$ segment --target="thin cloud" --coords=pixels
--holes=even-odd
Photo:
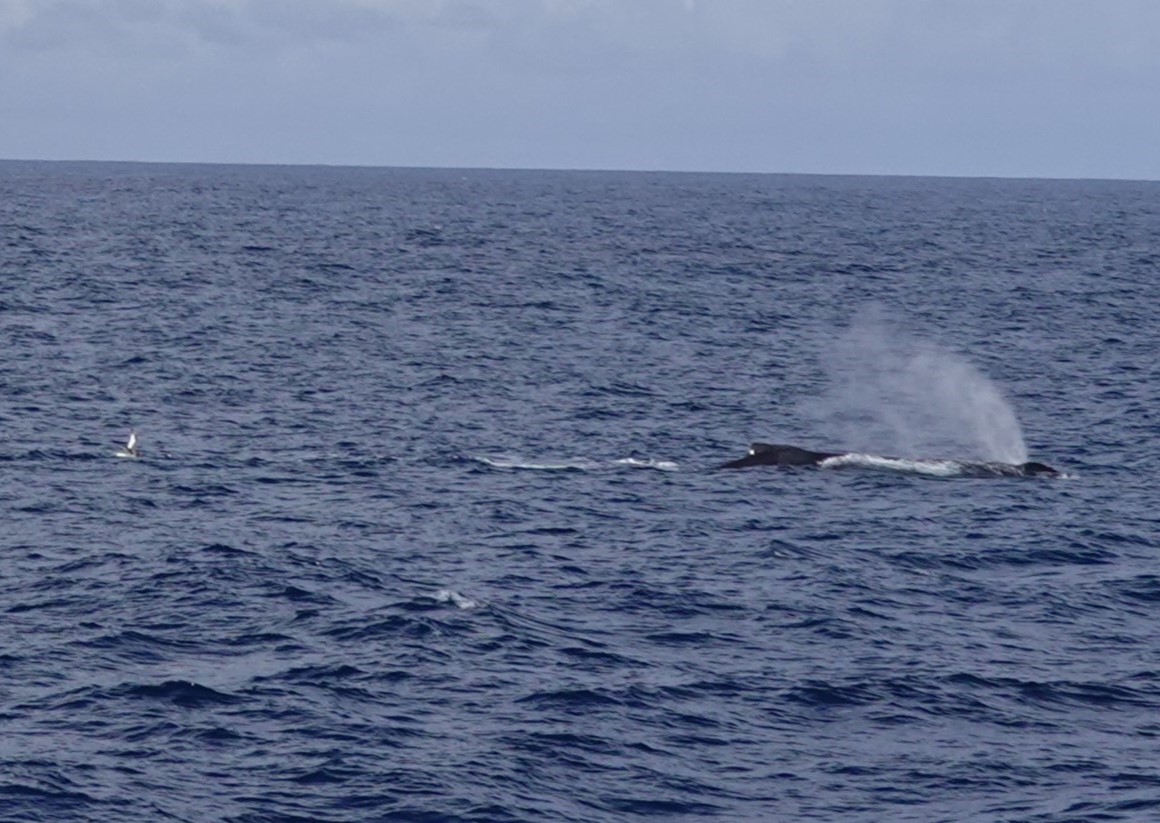
[[[816,171],[1160,176],[1152,147],[1160,138],[1160,118],[1150,100],[1160,79],[1160,3],[1148,0],[750,0],[0,0],[0,155],[405,164],[578,166]]]

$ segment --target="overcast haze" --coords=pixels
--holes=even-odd
[[[1160,179],[1160,3],[1155,0],[0,0],[0,158],[559,168],[584,168]]]

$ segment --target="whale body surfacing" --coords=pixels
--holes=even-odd
[[[1016,465],[1024,475],[1029,476],[1043,475],[1052,476],[1057,476],[1061,474],[1060,471],[1040,462],[1031,461]]]
[[[1013,463],[954,460],[910,460],[847,452],[837,453],[813,451],[790,445],[761,443],[752,444],[746,456],[723,464],[717,468],[726,469],[745,468],[755,466],[776,466],[795,467],[810,466],[826,468],[866,468],[928,475],[971,477],[1061,476],[1061,472],[1045,464],[1037,462]]]
[[[840,453],[830,453],[816,452],[789,445],[761,443],[752,443],[747,456],[724,464],[718,468],[742,468],[761,465],[798,466],[818,465],[823,461],[830,458],[840,456]]]

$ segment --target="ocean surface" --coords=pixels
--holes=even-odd
[[[0,162],[0,819],[7,821],[966,821],[1140,821],[1160,819],[1160,415],[1160,184],[1135,182],[433,170]],[[868,456],[842,468],[715,469],[756,440]],[[932,468],[958,460],[1049,463],[1064,477],[968,477]],[[132,429],[141,453],[118,458]]]

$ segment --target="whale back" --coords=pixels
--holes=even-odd
[[[1061,474],[1059,471],[1045,464],[1033,461],[1024,463],[1019,465],[1019,469],[1027,476],[1044,475],[1049,475],[1053,476]]]
[[[741,468],[760,465],[795,466],[807,466],[816,465],[824,460],[838,455],[834,453],[815,452],[790,445],[755,442],[751,446],[749,452],[745,457],[724,464],[719,468]]]

